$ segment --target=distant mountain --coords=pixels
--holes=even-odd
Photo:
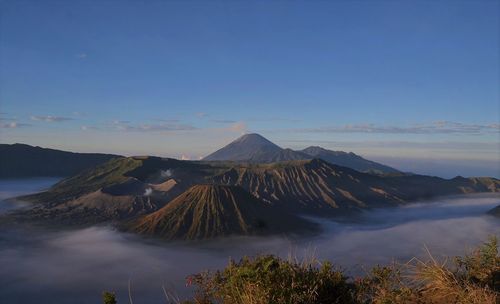
[[[351,168],[361,172],[365,172],[381,174],[400,174],[401,172],[391,167],[372,161],[365,159],[362,157],[351,152],[336,151],[328,150],[318,146],[311,146],[307,148],[299,151],[313,157],[322,159],[332,164]]]
[[[193,186],[177,197],[161,209],[148,215],[142,217],[127,225],[127,230],[142,234],[159,236],[165,239],[205,239],[233,235],[244,235],[265,234],[295,231],[300,231],[306,228],[313,230],[314,225],[298,217],[279,211],[274,207],[259,200],[238,186],[229,186],[206,184]]]
[[[37,147],[23,144],[0,144],[0,178],[19,178],[43,176],[49,176],[62,177],[74,175],[83,170],[91,168],[121,156],[108,154],[90,153],[76,153]]]
[[[304,160],[316,158],[322,159],[332,164],[343,166],[362,172],[381,174],[402,174],[401,172],[391,167],[368,160],[351,152],[333,151],[316,146],[312,146],[300,151],[296,151],[289,149],[284,149],[280,147],[258,134],[246,134],[220,149],[204,158],[203,160],[212,161],[230,161],[260,163],[270,163],[282,161],[299,160]]]
[[[283,149],[260,135],[255,133],[244,135],[222,148],[204,158],[203,160],[210,161],[234,161],[260,163],[266,163],[289,160],[306,159],[310,159],[311,157],[305,154],[288,149]]]

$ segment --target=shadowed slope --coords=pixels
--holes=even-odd
[[[297,231],[313,227],[304,220],[286,213],[280,213],[274,208],[254,197],[240,187],[216,185],[195,185],[180,195],[160,210],[139,219],[129,226],[129,230],[139,233],[160,236],[166,239],[204,239],[230,235],[240,235],[263,234],[280,232]]]
[[[44,177],[51,176],[62,177],[74,175],[82,171],[104,163],[112,159],[122,157],[117,155],[97,153],[77,153],[45,148],[23,144],[0,144],[0,178],[21,178],[42,176]]]

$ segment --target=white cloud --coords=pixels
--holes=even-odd
[[[89,56],[88,55],[87,53],[78,53],[80,54],[76,54],[76,58],[81,59],[85,59]]]
[[[0,124],[0,128],[7,129],[13,129],[22,127],[31,126],[30,124],[14,122],[11,122],[7,123],[2,123]]]
[[[100,128],[93,126],[82,125],[80,128],[82,131],[97,130]]]
[[[232,132],[245,133],[247,133],[248,127],[247,129],[247,125],[243,122],[237,122],[231,125],[226,129]]]
[[[37,115],[33,115],[32,117],[31,115],[31,120],[37,121],[52,122],[61,122],[66,121],[73,120],[73,118],[67,117],[57,116],[53,116],[49,115],[45,116]]]
[[[146,188],[144,194],[142,195],[147,196],[148,196],[152,195],[153,191],[153,189],[151,188]]]
[[[214,119],[216,120],[211,120],[211,122],[223,124],[233,124],[239,122],[235,120],[228,120],[218,119]]]
[[[3,128],[17,128],[18,126],[19,125],[15,122],[11,122],[9,123],[5,123],[0,125],[2,129]]]
[[[175,123],[148,124],[141,124],[133,125],[126,121],[113,121],[113,128],[120,131],[128,131],[143,132],[166,131],[187,131],[196,130],[197,128],[189,124]]]

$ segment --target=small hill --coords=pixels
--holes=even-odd
[[[122,157],[117,155],[94,153],[76,153],[32,146],[24,144],[0,144],[0,178],[8,178],[47,177],[51,176],[58,177],[64,177],[74,175],[82,171],[104,163],[112,159]]]
[[[159,236],[165,239],[205,239],[231,235],[247,235],[277,233],[281,233],[314,229],[313,225],[297,217],[290,215],[285,212],[280,212],[275,208],[259,200],[238,186],[210,185],[195,185],[177,197],[160,210],[140,218],[128,226],[128,230],[142,234]]]
[[[356,154],[351,152],[335,151],[330,150],[317,146],[311,146],[307,148],[300,151],[305,154],[315,158],[319,158],[328,162],[332,164],[347,167],[362,172],[381,174],[401,174],[401,172],[391,167],[372,161],[366,159]]]

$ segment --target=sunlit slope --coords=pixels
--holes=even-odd
[[[130,157],[113,160],[60,182],[47,191],[40,193],[17,198],[17,199],[37,203],[35,208],[18,212],[17,216],[21,219],[27,219],[46,220],[71,224],[89,224],[112,220],[121,220],[143,214],[154,212],[195,183],[203,182],[205,174],[203,170],[206,166],[170,159],[165,159],[154,157]]]
[[[394,205],[435,196],[444,195],[483,192],[499,192],[499,180],[492,178],[459,178],[448,180],[435,177],[417,175],[407,176],[381,177],[363,173],[344,167],[336,166],[318,159],[307,161],[297,161],[263,165],[250,165],[234,167],[219,175],[214,177],[214,182],[231,185],[239,185],[260,199],[279,205],[283,205],[298,211],[321,213],[325,212],[334,213],[345,210]]]
[[[166,205],[193,185],[204,184],[239,186],[258,200],[290,212],[327,216],[352,213],[362,209],[400,205],[413,201],[431,198],[436,196],[483,192],[498,192],[500,188],[498,179],[490,178],[467,178],[459,177],[449,180],[422,175],[380,176],[362,173],[352,169],[334,165],[319,159],[282,162],[262,164],[223,162],[196,162],[154,157],[130,157],[113,160],[60,182],[46,192],[19,198],[37,203],[36,208],[17,212],[27,218],[45,219],[70,223],[86,224],[112,220],[127,220],[136,216],[152,213]],[[222,191],[212,193],[224,194]]]
[[[306,229],[312,229],[313,225],[299,218],[280,211],[270,205],[258,200],[240,187],[236,186],[206,185],[196,185],[190,188],[161,209],[139,219],[129,226],[129,230],[142,234],[155,235],[167,239],[203,239],[234,235],[243,235],[264,234],[295,231],[300,231]]]

